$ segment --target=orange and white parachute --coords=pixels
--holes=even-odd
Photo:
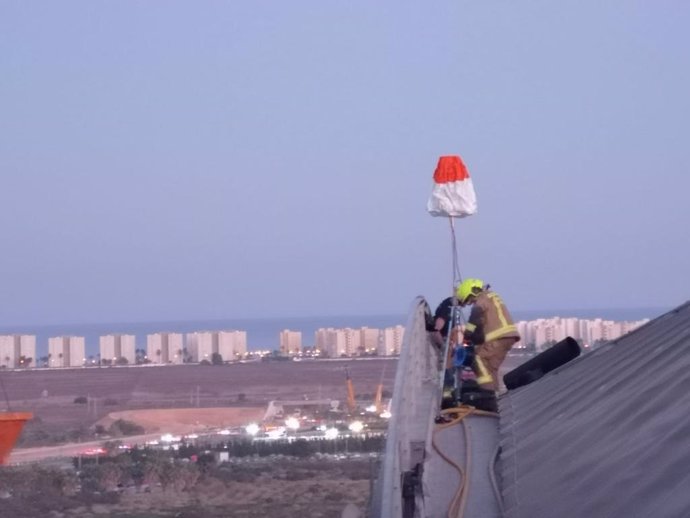
[[[427,210],[433,216],[465,217],[476,213],[477,209],[476,196],[471,178],[465,165],[459,156],[440,156],[434,175],[434,183],[432,192],[427,204]]]

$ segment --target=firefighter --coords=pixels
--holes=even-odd
[[[463,342],[473,344],[475,349],[475,360],[474,367],[477,377],[477,382],[481,388],[497,391],[499,387],[498,371],[508,352],[516,342],[520,341],[520,336],[508,310],[500,296],[491,290],[489,285],[485,285],[482,280],[470,278],[463,281],[456,290],[457,302],[462,306],[472,305],[472,309],[469,320],[465,326],[463,334]]]

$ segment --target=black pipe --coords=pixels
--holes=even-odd
[[[503,378],[505,384],[508,390],[512,390],[528,384],[540,378],[551,371],[570,361],[580,355],[581,350],[576,340],[571,337],[566,338],[508,373]]]

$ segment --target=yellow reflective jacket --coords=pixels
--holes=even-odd
[[[502,338],[513,338],[517,342],[521,338],[509,312],[501,298],[497,293],[490,291],[482,291],[476,297],[470,316],[469,320],[465,328],[464,339],[476,345],[496,340]]]

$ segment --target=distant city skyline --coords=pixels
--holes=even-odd
[[[575,339],[585,348],[591,347],[602,342],[613,341],[643,325],[651,320],[647,318],[631,321],[617,321],[598,318],[594,319],[584,319],[568,317],[554,317],[550,318],[542,318],[535,320],[514,322],[521,338],[515,345],[516,348],[530,348],[538,352],[542,351],[547,347],[568,337]]]
[[[209,331],[218,321],[187,323],[187,331],[163,331],[161,323],[145,323],[134,332],[106,333],[96,331],[87,338],[79,333],[50,333],[37,336],[29,332],[8,331],[0,327],[0,364],[14,364],[20,355],[32,356],[34,365],[46,354],[50,354],[52,366],[78,366],[90,358],[103,357],[110,363],[117,363],[118,359],[125,358],[130,365],[136,362],[137,351],[142,351],[152,363],[182,363],[186,361],[196,362],[211,358],[213,353],[218,353],[226,360],[253,351],[276,351],[288,355],[309,348],[323,350],[328,356],[354,355],[362,345],[364,352],[386,355],[398,354],[404,333],[404,317],[382,316],[377,325],[370,320],[362,325],[361,316],[351,320],[341,316],[341,326],[329,324],[329,317],[319,320],[298,319],[280,320],[254,320],[254,330],[265,327],[269,323],[271,338],[260,343],[252,342],[252,333],[242,329],[230,330],[226,325],[223,330]],[[591,336],[608,340],[614,339],[647,321],[650,317],[639,318],[628,312],[620,319],[593,317],[539,317],[529,320],[515,319],[523,339],[519,346],[530,344],[538,346],[545,341],[561,339],[567,335],[592,342]],[[289,323],[293,326],[300,321],[309,324],[301,330],[288,328],[283,324]],[[539,341],[539,336],[551,338]],[[48,344],[47,353],[43,343]],[[74,350],[71,343],[77,344]]]

